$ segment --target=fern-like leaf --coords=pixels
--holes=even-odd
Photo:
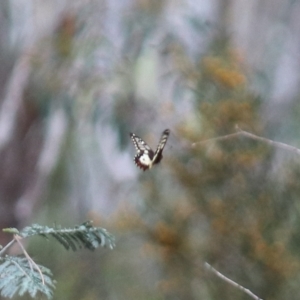
[[[11,298],[17,294],[21,296],[28,292],[32,298],[36,297],[38,293],[42,293],[49,299],[51,299],[53,295],[53,290],[55,287],[55,281],[53,281],[51,277],[52,275],[51,271],[47,268],[40,265],[35,265],[39,268],[37,268],[30,263],[27,258],[19,257],[6,256],[0,258],[0,292],[1,296]]]
[[[104,247],[107,246],[111,249],[113,249],[115,245],[114,238],[106,229],[92,226],[91,222],[86,222],[81,225],[77,226],[73,228],[51,228],[46,226],[42,226],[38,224],[34,224],[25,228],[18,234],[24,238],[29,236],[39,235],[47,238],[51,235],[53,237],[68,250],[71,249],[74,251],[78,250],[80,248],[86,248],[90,250],[94,250],[100,246]]]

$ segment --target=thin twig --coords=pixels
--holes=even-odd
[[[275,141],[259,136],[256,135],[240,129],[238,128],[240,134],[247,137],[264,142],[272,146],[274,146],[282,149],[287,150],[294,152],[295,152],[300,155],[300,149],[296,147],[280,142]]]
[[[236,132],[236,133],[229,134],[227,135],[214,138],[208,139],[198,142],[192,143],[192,147],[194,147],[199,144],[202,144],[215,141],[219,141],[229,139],[233,137],[239,136],[240,134],[240,132]]]
[[[32,260],[29,255],[20,241],[20,237],[18,235],[14,235],[14,238],[19,245],[24,254],[27,259],[28,260],[31,271],[33,272]]]
[[[205,262],[204,264],[205,268],[215,274],[215,275],[231,285],[236,288],[239,289],[253,298],[253,299],[258,300],[262,300],[264,299],[260,298],[257,296],[252,292],[248,289],[244,287],[232,280],[227,277],[218,271],[209,264],[210,263]]]
[[[2,256],[7,250],[9,248],[17,241],[14,239],[13,240],[9,242],[6,246],[2,248],[0,252],[0,256]]]
[[[296,147],[280,142],[274,141],[254,134],[240,129],[241,128],[237,127],[238,132],[218,137],[204,140],[199,142],[192,143],[192,145],[193,149],[197,145],[215,141],[218,141],[230,139],[234,137],[241,136],[247,137],[252,139],[261,141],[275,147],[294,152],[300,155],[300,149]]]
[[[25,271],[16,261],[12,260],[11,262],[16,265],[21,272],[25,274],[24,275],[28,277],[29,278],[30,278],[29,273],[28,275]]]
[[[29,263],[31,269],[32,269],[32,265],[34,266],[39,273],[40,274],[43,285],[45,285],[44,277],[42,273],[42,272],[39,267],[29,255],[20,241],[21,237],[17,235],[14,235],[14,239],[16,240],[23,252]]]

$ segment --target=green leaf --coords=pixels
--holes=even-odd
[[[109,233],[106,229],[97,227],[93,227],[91,222],[89,221],[73,228],[62,228],[60,227],[52,228],[45,226],[34,224],[23,229],[19,234],[21,236],[25,238],[26,237],[37,235],[47,238],[51,236],[57,240],[67,250],[71,249],[75,251],[81,248],[85,248],[90,250],[94,250],[100,246],[104,247],[107,246],[111,249],[113,249],[115,245],[114,237]]]
[[[25,293],[29,293],[29,295],[33,298],[37,296],[37,294],[41,293],[45,295],[48,299],[52,299],[53,295],[53,291],[56,282],[51,279],[52,273],[48,268],[40,265],[36,265],[31,262],[26,258],[20,257],[6,256],[0,259],[0,292],[1,296],[11,298],[15,295],[23,296]]]

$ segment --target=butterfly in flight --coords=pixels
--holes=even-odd
[[[149,147],[145,141],[144,141],[139,137],[133,133],[129,133],[132,140],[137,151],[137,153],[134,158],[134,160],[137,166],[145,171],[146,170],[152,168],[153,165],[159,163],[163,157],[162,154],[163,150],[165,146],[170,133],[170,129],[165,129],[162,134],[156,150],[155,151],[155,152]]]

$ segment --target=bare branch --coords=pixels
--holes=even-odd
[[[31,277],[25,272],[25,271],[16,261],[12,260],[11,262],[15,265],[16,265],[19,270],[23,273],[25,273],[23,274],[29,278]]]
[[[262,137],[256,135],[240,129],[238,128],[239,131],[236,133],[240,133],[239,134],[250,138],[264,142],[272,146],[277,147],[282,149],[287,150],[294,152],[295,152],[300,155],[300,149],[296,147],[280,142],[275,141]]]
[[[40,268],[39,267],[29,255],[22,244],[20,240],[23,239],[20,236],[16,235],[14,235],[14,238],[19,245],[28,261],[29,264],[32,271],[33,271],[32,267],[33,265],[38,272],[39,272],[43,285],[45,285],[45,282],[44,277]]]
[[[14,238],[13,240],[9,242],[6,246],[2,248],[0,252],[0,256],[1,256],[13,245],[16,241]]]
[[[205,268],[215,274],[215,275],[231,285],[236,288],[242,291],[247,294],[251,297],[256,300],[262,300],[264,299],[260,298],[253,293],[248,289],[244,287],[232,280],[227,277],[218,271],[209,264],[210,263],[205,262],[204,264]]]
[[[218,137],[204,140],[199,142],[192,143],[192,147],[195,148],[197,145],[206,143],[211,142],[225,140],[235,137],[239,136],[240,134],[240,132],[236,132],[238,133],[234,133],[223,136]]]
[[[238,132],[218,137],[205,140],[198,142],[192,143],[191,147],[195,148],[198,145],[210,142],[225,140],[240,136],[242,136],[250,138],[256,140],[261,141],[275,147],[294,152],[300,155],[300,149],[296,147],[280,142],[274,141],[254,134],[240,129],[241,128],[237,127]]]

